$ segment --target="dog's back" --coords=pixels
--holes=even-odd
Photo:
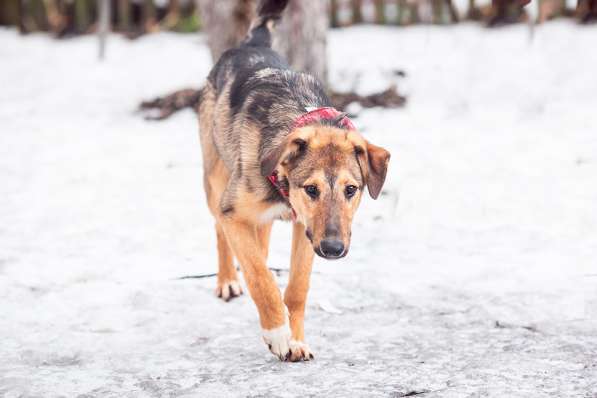
[[[206,97],[212,96],[218,111],[214,116],[215,127],[213,131],[212,139],[222,160],[231,171],[245,167],[254,168],[252,161],[263,157],[281,142],[290,131],[293,121],[311,107],[329,106],[330,102],[321,83],[312,76],[291,70],[285,60],[271,48],[273,27],[289,0],[264,0],[258,9],[258,18],[240,46],[225,52],[209,74]]]

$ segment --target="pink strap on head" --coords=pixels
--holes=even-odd
[[[293,129],[302,127],[319,121],[326,120],[333,120],[337,119],[343,115],[343,113],[332,107],[322,107],[311,110],[297,118],[293,126]],[[339,126],[346,129],[351,130],[357,130],[353,123],[348,117],[344,115],[339,122]]]

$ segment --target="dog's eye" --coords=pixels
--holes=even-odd
[[[307,185],[303,187],[305,188],[304,189],[308,196],[309,196],[314,199],[316,199],[319,195],[319,191],[316,185]]]
[[[345,189],[345,194],[347,198],[352,198],[358,189],[356,186],[352,185],[347,185]]]

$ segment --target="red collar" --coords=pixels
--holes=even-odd
[[[284,198],[286,203],[291,210],[292,214],[292,220],[296,222],[296,213],[289,201],[289,193],[287,189],[283,187],[278,178],[277,171],[274,170],[274,171],[271,175],[267,177],[270,182],[278,191]]]
[[[308,112],[302,115],[296,119],[293,125],[292,130],[314,123],[327,120],[331,121],[336,120],[339,127],[349,130],[356,130],[355,126],[349,118],[343,113],[332,107],[322,107],[314,109],[307,108]],[[274,171],[271,175],[267,177],[270,182],[284,198],[287,204],[291,208],[293,221],[296,221],[296,214],[289,201],[289,193],[287,189],[281,185],[276,171]]]
[[[356,130],[355,126],[345,113],[343,113],[332,107],[322,107],[318,108],[307,108],[307,112],[296,119],[293,125],[293,129],[299,128],[323,120],[336,120],[339,127],[350,130]]]
[[[267,177],[268,179],[271,183],[278,191],[283,197],[288,198],[289,194],[287,190],[281,185],[278,179],[277,171],[274,170],[274,171],[271,175]]]

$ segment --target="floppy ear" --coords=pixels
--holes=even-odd
[[[386,176],[389,160],[391,155],[388,151],[381,147],[376,146],[367,142],[367,147],[369,174],[367,184],[370,195],[373,199],[377,199],[384,183]]]
[[[374,145],[366,141],[366,150],[360,146],[356,146],[355,149],[363,177],[367,185],[370,196],[374,199],[377,199],[383,186],[386,176],[388,164],[390,157],[390,153],[383,148]]]
[[[271,175],[280,163],[286,162],[292,158],[297,156],[304,151],[307,145],[306,139],[289,137],[282,144],[270,151],[270,153],[263,158],[260,165],[262,176],[266,177]]]

